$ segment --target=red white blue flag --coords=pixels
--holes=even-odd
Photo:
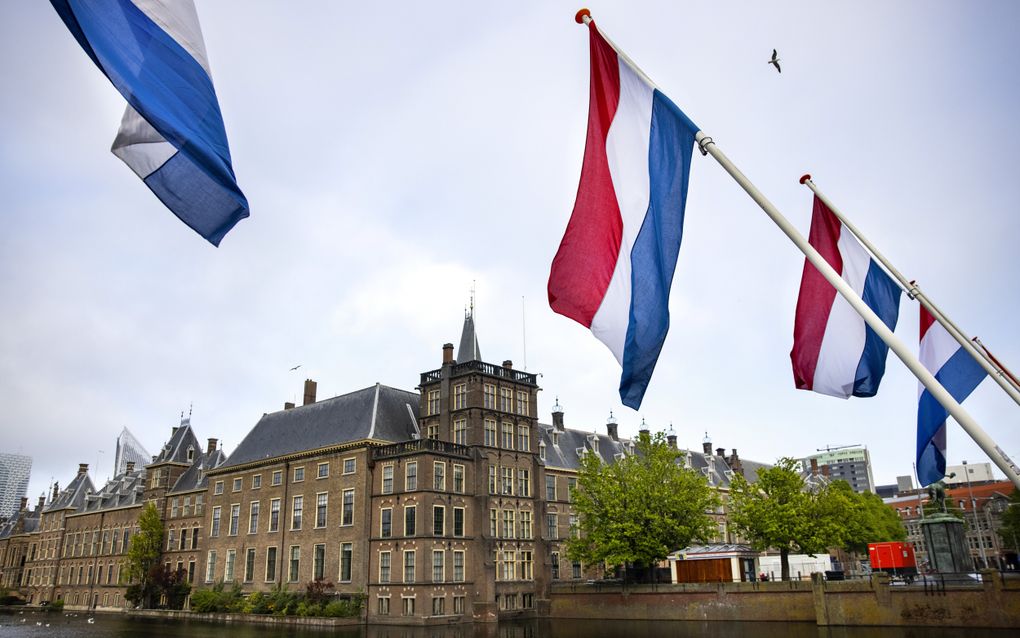
[[[942,385],[958,403],[964,401],[986,376],[985,370],[947,331],[922,305],[920,311],[920,345],[919,358],[922,364]],[[916,468],[919,482],[923,485],[934,483],[944,478],[946,465],[946,422],[948,412],[923,385],[919,383],[919,400],[917,426]]]
[[[548,288],[551,309],[584,325],[611,350],[623,368],[620,386],[621,402],[635,409],[639,408],[669,327],[668,297],[681,241],[691,157],[698,127],[602,36],[592,20],[589,24],[591,63],[590,102],[586,145],[578,192],[571,217],[552,265]]]
[[[794,344],[791,356],[796,387],[846,399],[851,396],[870,397],[876,394],[885,369],[888,347],[849,304],[809,261],[805,260],[795,318]],[[814,200],[809,242],[892,331],[897,322],[900,289],[828,207],[816,196]]]

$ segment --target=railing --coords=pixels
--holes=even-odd
[[[397,443],[373,449],[372,454],[373,461],[424,452],[433,452],[467,458],[471,457],[467,446],[436,439],[420,439]]]
[[[487,375],[506,379],[516,382],[537,385],[537,375],[522,371],[476,360],[454,364],[452,370],[452,375],[455,376],[471,372],[479,372]],[[421,373],[421,385],[438,382],[441,378],[442,369]]]

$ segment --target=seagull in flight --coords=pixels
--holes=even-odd
[[[294,371],[301,367],[301,364],[295,366],[291,368],[290,367],[290,371]]]
[[[775,66],[777,72],[781,73],[781,70],[779,62],[781,60],[778,58],[776,49],[773,49],[772,57],[767,63]]]

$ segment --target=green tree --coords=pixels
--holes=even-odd
[[[866,553],[868,543],[905,540],[907,535],[898,515],[895,510],[884,503],[880,497],[870,492],[856,493],[846,481],[833,481],[825,490],[825,494],[818,495],[823,499],[830,499],[830,507],[832,514],[841,524],[839,546],[850,552]]]
[[[1009,500],[1009,504],[1003,513],[1001,519],[1001,525],[998,532],[1002,540],[1002,544],[1003,548],[1015,552],[1020,552],[1020,545],[1018,545],[1018,539],[1020,539],[1020,490],[1014,490],[1010,495]]]
[[[808,491],[793,459],[782,458],[772,467],[758,472],[758,481],[752,484],[739,474],[732,479],[729,506],[729,520],[736,530],[751,542],[752,546],[759,551],[774,547],[780,550],[782,580],[790,580],[789,556],[791,552],[813,554],[827,551],[827,547],[840,545],[845,533],[840,521],[848,500],[841,491],[824,488],[815,492]]]
[[[139,532],[132,536],[127,556],[127,576],[132,585],[124,596],[133,603],[147,608],[153,606],[153,601],[160,592],[158,574],[160,554],[163,542],[164,526],[154,503],[149,502],[144,508],[139,518]]]
[[[631,563],[651,569],[672,551],[686,547],[693,541],[704,541],[712,537],[717,529],[709,513],[719,505],[718,497],[701,474],[683,466],[681,452],[666,443],[664,436],[660,433],[653,436],[643,435],[638,439],[634,454],[628,454],[612,463],[604,463],[599,454],[583,454],[576,488],[573,494],[574,508],[578,515],[578,525],[567,542],[567,554],[571,559],[591,564],[626,565]]]

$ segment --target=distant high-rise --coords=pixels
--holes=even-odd
[[[152,457],[130,431],[125,427],[117,438],[115,459],[114,476],[118,476],[126,471],[127,462],[133,462],[136,467],[140,468],[152,462]]]
[[[819,468],[826,466],[829,477],[833,480],[843,480],[850,484],[853,490],[858,493],[869,492],[875,492],[875,487],[870,460],[870,456],[866,447],[849,447],[830,448],[823,452],[809,456],[800,461],[806,471],[810,466],[811,459],[815,459]]]
[[[17,510],[22,498],[26,497],[33,457],[7,453],[0,453],[0,518],[8,518]]]

